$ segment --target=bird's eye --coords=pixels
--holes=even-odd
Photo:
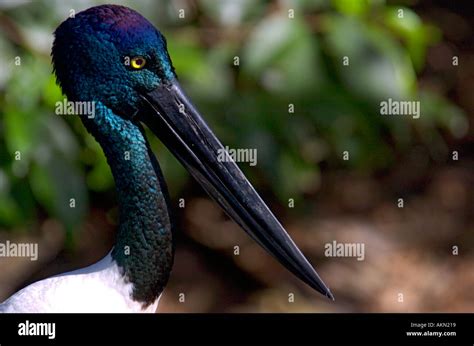
[[[145,66],[146,62],[146,59],[140,56],[138,56],[131,59],[131,64],[130,64],[133,69],[137,70],[141,69]]]

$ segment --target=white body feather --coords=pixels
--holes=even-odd
[[[142,310],[142,304],[131,299],[133,285],[125,281],[118,266],[109,254],[98,262],[90,266],[39,281],[24,288],[13,295],[0,305],[0,312],[9,313],[106,313],[155,312],[158,304],[159,298],[152,305]]]

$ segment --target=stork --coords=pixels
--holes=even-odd
[[[130,8],[113,5],[102,5],[85,10],[61,23],[56,30],[51,56],[57,81],[70,102],[94,102],[94,117],[85,116],[80,118],[88,131],[102,147],[114,178],[119,203],[119,222],[114,246],[102,260],[88,267],[51,277],[34,283],[20,290],[0,305],[0,312],[155,312],[161,295],[169,279],[174,257],[173,234],[175,228],[170,213],[170,204],[167,188],[158,163],[145,136],[143,125],[147,126],[165,145],[205,190],[223,209],[252,238],[302,281],[332,300],[332,294],[306,259],[233,160],[218,160],[218,153],[225,149],[180,87],[168,52],[165,38],[148,20]]]

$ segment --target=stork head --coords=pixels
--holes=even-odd
[[[63,22],[55,31],[55,37],[52,53],[54,69],[59,83],[64,93],[73,101],[99,101],[121,116],[126,117],[132,117],[138,109],[138,105],[141,101],[140,95],[153,90],[159,85],[166,83],[175,78],[174,70],[167,51],[166,41],[162,34],[146,19],[135,11],[126,7],[113,5],[104,5],[90,8]]]
[[[124,6],[104,5],[88,9],[63,22],[56,30],[52,53],[54,68],[59,83],[63,91],[71,101],[99,101],[118,116],[138,126],[141,121],[160,139],[227,214],[233,219],[256,241],[296,276],[327,297],[333,298],[329,290],[232,159],[223,155],[224,148],[182,90],[178,82],[167,50],[165,38],[153,25],[138,13]]]

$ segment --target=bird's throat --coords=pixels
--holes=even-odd
[[[132,283],[134,288],[132,298],[146,306],[154,303],[161,293],[168,280],[173,261],[172,224],[170,219],[167,190],[158,164],[149,147],[140,125],[115,115],[111,110],[99,103],[96,110],[96,118],[84,120],[86,126],[103,148],[114,177],[119,203],[119,223],[115,246],[112,253],[112,257],[123,271],[124,278]]]

